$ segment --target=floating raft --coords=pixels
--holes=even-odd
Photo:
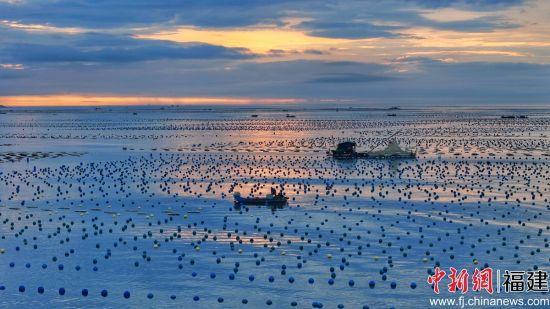
[[[385,149],[380,151],[358,152],[356,150],[356,142],[344,142],[337,145],[337,149],[331,151],[333,158],[338,159],[354,159],[358,158],[371,159],[416,159],[416,153],[411,151],[401,149],[396,141],[392,140]]]

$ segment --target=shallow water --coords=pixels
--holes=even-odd
[[[0,256],[0,305],[8,307],[26,306],[45,307],[241,307],[245,298],[252,307],[288,307],[295,301],[300,309],[319,302],[325,308],[396,307],[424,308],[434,293],[425,280],[434,266],[474,269],[485,267],[514,270],[549,269],[550,111],[543,109],[504,110],[440,109],[397,110],[397,117],[387,117],[388,111],[372,110],[193,109],[168,107],[158,108],[46,109],[16,109],[0,115],[0,247],[5,251]],[[351,138],[363,149],[383,147],[391,134],[405,147],[418,151],[418,160],[390,161],[371,160],[334,161],[325,153],[337,143]],[[282,187],[290,198],[289,207],[273,210],[263,207],[234,209],[232,192],[262,196],[272,187]],[[500,119],[500,115],[528,114],[528,119]],[[80,293],[83,289],[90,291],[86,298]]]

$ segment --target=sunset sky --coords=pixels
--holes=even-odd
[[[389,0],[331,1],[169,0],[165,1],[125,0],[80,0],[76,1],[0,0],[0,105],[12,106],[37,105],[203,104],[251,104],[255,103],[363,105],[464,105],[527,104],[550,105],[550,0]]]

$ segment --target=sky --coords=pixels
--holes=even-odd
[[[297,105],[318,104],[341,106],[439,106],[550,105],[550,1],[542,0],[284,0],[163,0],[0,0],[0,106],[74,105],[87,106],[137,104],[293,104]]]

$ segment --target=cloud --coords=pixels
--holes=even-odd
[[[400,73],[394,69],[403,63],[378,64],[354,62],[331,62],[307,60],[268,62],[229,62],[222,60],[205,62],[201,60],[177,61],[167,59],[156,62],[134,62],[123,66],[101,65],[95,66],[45,67],[19,78],[5,79],[0,84],[0,91],[3,95],[57,93],[110,93],[120,95],[137,96],[234,97],[299,98],[311,101],[326,99],[342,99],[351,100],[359,104],[377,103],[382,104],[417,105],[510,104],[515,103],[550,104],[550,65],[542,65],[521,63],[459,62],[452,63],[421,58],[409,59],[417,62],[418,70]]]
[[[328,74],[311,80],[310,82],[319,83],[364,83],[371,82],[384,81],[394,79],[391,77],[379,75],[370,75],[358,73],[334,73],[332,74]]]
[[[201,43],[187,43],[183,44],[165,41],[153,40],[140,40],[127,36],[118,36],[92,33],[73,37],[73,41],[60,44],[12,43],[1,48],[0,53],[18,62],[78,62],[97,63],[101,62],[122,63],[168,59],[246,59],[254,57],[248,50],[240,48],[229,48]]]
[[[207,96],[327,98],[340,98],[361,101],[437,104],[523,102],[550,102],[549,80],[550,72],[548,65],[517,64],[504,61],[548,62],[548,47],[543,12],[547,2],[533,1],[524,6],[526,13],[521,13],[517,7],[524,1],[470,0],[338,0],[332,1],[296,0],[174,0],[160,1],[138,0],[58,0],[54,1],[0,1],[0,63],[22,64],[23,70],[0,69],[0,94],[80,93],[109,93],[126,95],[203,97]],[[395,58],[405,54],[409,58]]]
[[[521,4],[521,0],[392,0],[385,1],[373,0],[344,0],[325,2],[310,0],[295,1],[291,0],[272,1],[268,0],[176,0],[160,1],[138,0],[106,0],[102,1],[90,0],[73,1],[69,0],[58,0],[54,1],[16,1],[0,2],[0,19],[13,20],[28,24],[42,25],[46,24],[50,27],[72,27],[98,29],[105,29],[121,27],[164,26],[193,26],[211,28],[240,27],[256,25],[275,25],[280,27],[286,24],[288,18],[308,18],[320,26],[318,36],[355,38],[360,37],[377,37],[389,35],[385,26],[373,26],[371,21],[381,19],[393,22],[399,22],[415,14],[414,8],[428,8],[432,9],[454,7],[488,11]]]
[[[368,22],[340,22],[316,20],[314,21],[308,21],[300,23],[298,27],[306,29],[310,35],[322,37],[354,39],[387,37],[395,37],[398,35],[392,31],[400,29],[402,27],[392,26],[378,26]]]
[[[517,5],[521,4],[525,2],[525,0],[407,0],[424,7],[433,8],[458,7],[466,7],[471,8],[492,10],[498,7],[505,7]]]
[[[521,25],[509,21],[503,18],[496,16],[485,16],[481,17],[467,20],[451,21],[435,21],[426,19],[417,23],[421,25],[443,30],[449,30],[469,32],[487,32],[499,29],[506,29],[517,28],[521,26]]]
[[[63,0],[55,1],[25,1],[16,3],[0,2],[0,11],[4,19],[17,20],[26,23],[39,24],[48,23],[60,27],[77,25],[84,27],[98,29],[105,29],[124,26],[135,26],[156,24],[179,25],[192,25],[208,27],[235,27],[246,26],[260,23],[281,24],[280,18],[285,15],[285,11],[280,9],[283,5],[294,2],[287,0],[276,1],[258,0],[227,0],[223,1],[209,0],[175,0],[159,1],[137,0],[116,0],[107,1],[85,0],[77,1]]]

